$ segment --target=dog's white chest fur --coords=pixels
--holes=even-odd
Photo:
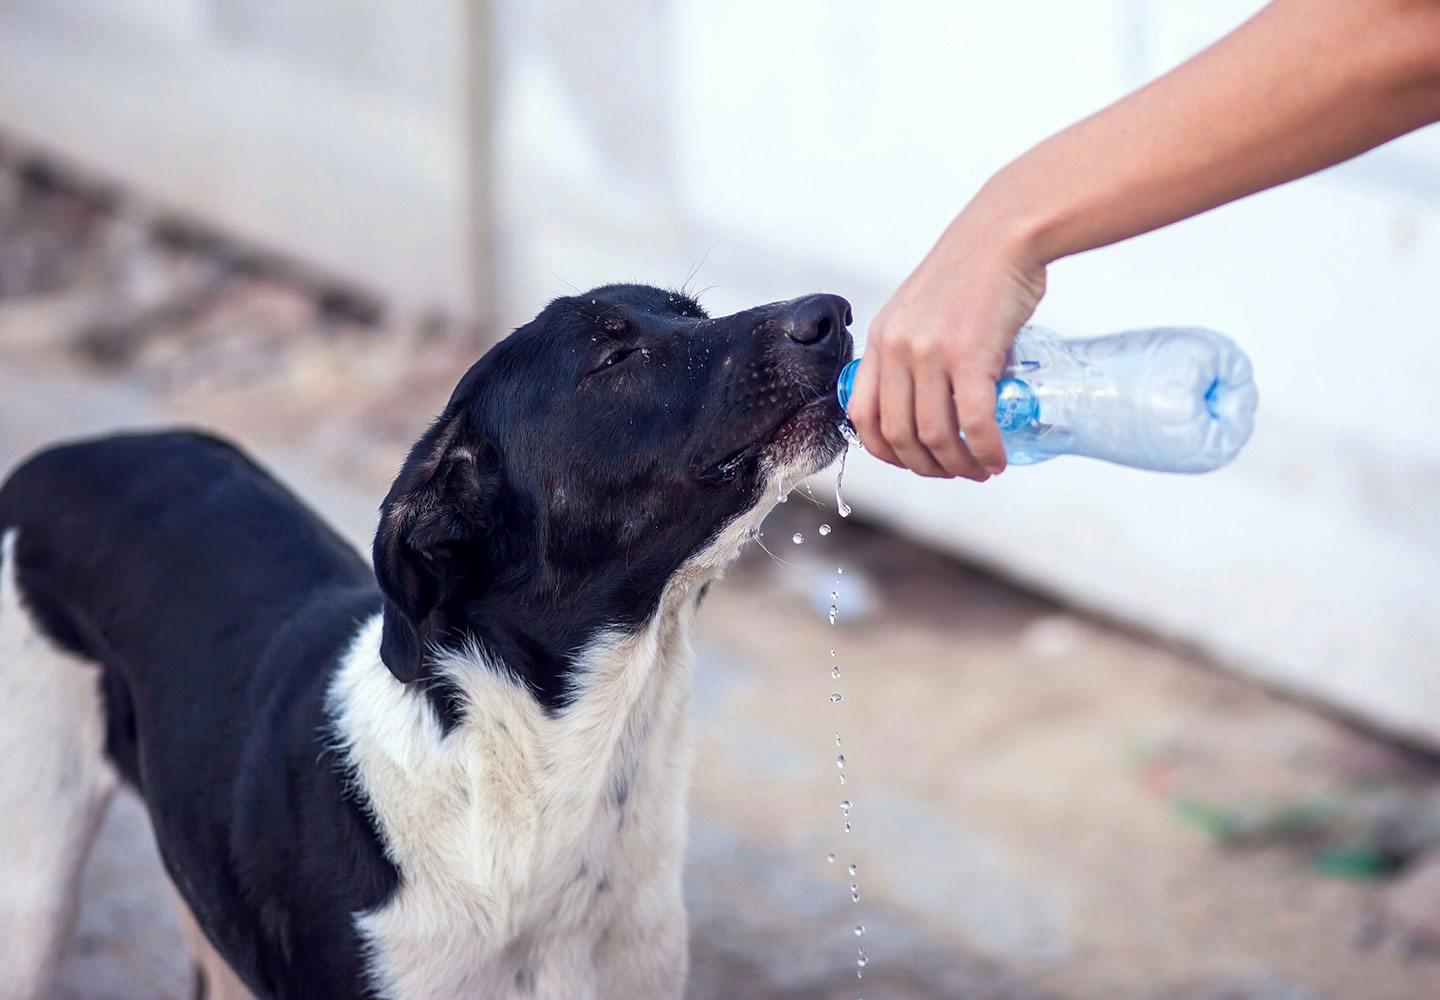
[[[333,684],[331,699],[338,735],[402,877],[401,889],[378,911],[357,916],[357,925],[368,944],[370,975],[387,997],[636,998],[679,997],[686,972],[686,926],[680,890],[690,756],[688,724],[692,663],[687,638],[693,595],[668,593],[655,622],[636,636],[604,636],[583,655],[583,691],[568,710],[551,718],[517,685],[469,657],[456,657],[441,667],[465,693],[466,720],[444,736],[422,693],[395,682],[378,658],[379,618],[364,626]]]

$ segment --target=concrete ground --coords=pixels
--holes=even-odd
[[[1428,805],[1440,795],[1440,773],[1432,762],[1126,629],[1083,618],[965,566],[838,516],[798,492],[772,515],[763,541],[709,597],[701,617],[692,833],[687,878],[693,944],[692,1000],[1131,998],[1138,1000],[1409,1000],[1440,996],[1440,944],[1405,884],[1432,863]],[[215,427],[240,440],[362,543],[388,477],[475,350],[463,333],[422,321],[370,330],[305,287],[106,224],[100,251],[91,219],[49,219],[0,185],[0,469],[55,437],[176,421]],[[123,795],[110,814],[86,874],[83,914],[66,958],[62,997],[115,1000],[183,997],[188,971],[142,807]],[[1381,827],[1393,870],[1341,864],[1350,848],[1375,844]],[[836,624],[827,622],[830,590],[838,591]],[[1308,808],[1325,814],[1316,822],[1293,821]],[[857,980],[857,948],[869,959]]]

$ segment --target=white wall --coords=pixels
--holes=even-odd
[[[1210,325],[1229,332],[1252,353],[1263,397],[1259,425],[1249,450],[1230,468],[1205,478],[1165,477],[1070,458],[1011,472],[986,487],[919,480],[857,455],[850,464],[846,493],[857,508],[1077,603],[1199,645],[1226,662],[1440,745],[1440,321],[1440,134],[1431,129],[1333,171],[1132,242],[1055,265],[1039,320],[1074,335],[1169,322]],[[545,298],[606,280],[690,283],[716,311],[825,288],[851,297],[860,329],[983,178],[1038,139],[1143,82],[1243,20],[1255,1],[1114,0],[884,4],[814,0],[630,0],[582,15],[569,3],[498,3],[497,177],[508,319],[520,323]]]
[[[381,291],[402,307],[466,310],[475,306],[474,214],[483,204],[470,196],[474,175],[468,158],[465,0],[131,0],[10,0],[0,5],[0,126],[181,209]]]

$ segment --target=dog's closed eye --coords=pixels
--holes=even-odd
[[[621,364],[628,358],[638,355],[643,358],[648,358],[651,352],[647,349],[636,347],[626,347],[613,349],[605,355],[600,362],[586,375],[594,375]]]

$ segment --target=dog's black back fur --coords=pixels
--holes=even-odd
[[[373,828],[331,753],[323,700],[333,666],[358,622],[380,610],[380,595],[372,572],[348,545],[285,489],[237,450],[214,438],[191,432],[116,437],[48,450],[19,468],[0,491],[0,526],[19,529],[15,566],[22,594],[49,636],[77,655],[102,664],[110,756],[122,774],[147,800],[164,864],[204,928],[258,996],[363,996],[361,959],[351,914],[381,905],[398,882]]]

